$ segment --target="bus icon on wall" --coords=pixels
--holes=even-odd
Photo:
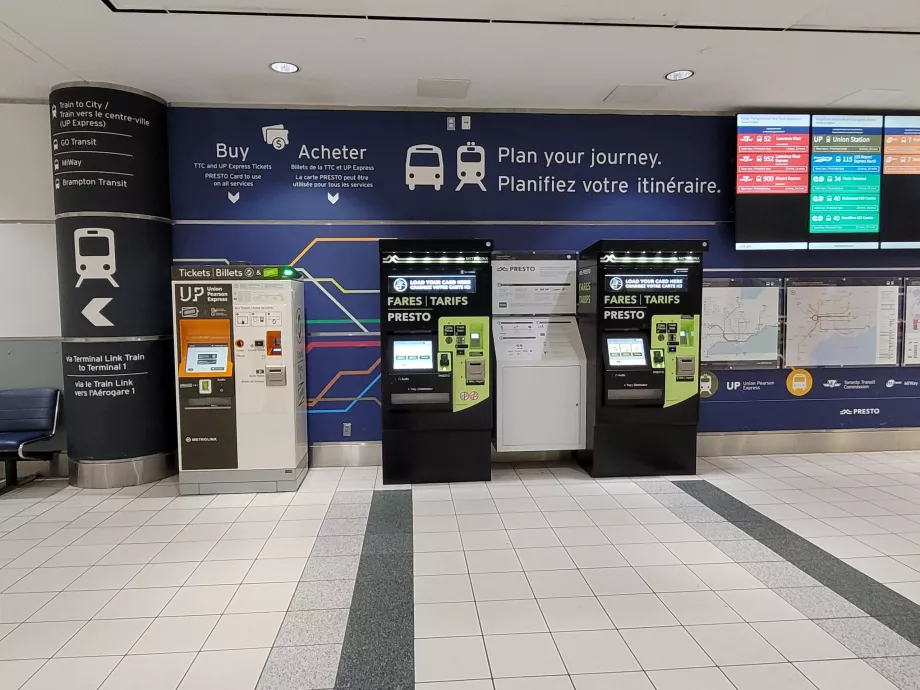
[[[406,159],[406,184],[410,190],[414,190],[418,186],[433,186],[436,191],[440,190],[444,181],[444,168],[442,151],[438,146],[422,144],[412,146],[408,149]]]

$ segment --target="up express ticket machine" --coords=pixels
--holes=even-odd
[[[490,255],[493,242],[484,240],[406,240],[380,240],[381,280],[382,418],[382,462],[384,484],[465,481],[485,481],[491,479],[491,444],[492,426],[490,325],[491,297]]]
[[[578,324],[587,355],[587,449],[581,459],[587,471],[595,477],[695,474],[696,468],[696,447],[699,404],[700,324],[702,305],[702,256],[709,242],[692,240],[603,240],[584,250],[580,255],[578,275]]]
[[[216,266],[182,266],[173,268],[173,297],[179,438],[179,485],[181,494],[295,491],[304,479],[308,465],[304,284],[289,266]]]

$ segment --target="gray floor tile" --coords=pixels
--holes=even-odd
[[[317,538],[311,554],[313,556],[318,556],[322,557],[351,555],[356,556],[361,554],[364,537],[359,535],[352,535],[348,536],[325,536]]]
[[[333,688],[335,684],[341,650],[341,645],[319,645],[321,646],[275,647],[270,653],[257,688],[261,690],[289,690],[294,687],[300,690],[322,690]]]
[[[747,539],[737,541],[729,540],[714,542],[714,545],[735,561],[740,563],[751,562],[764,562],[783,561],[784,559],[773,551],[756,540]]]
[[[746,533],[728,522],[721,522],[697,523],[692,524],[693,529],[707,539],[713,542],[727,540],[737,541],[742,540],[750,540],[750,536]]]
[[[304,582],[299,583],[290,604],[290,611],[332,609],[345,609],[350,608],[355,582],[347,580],[330,580],[326,581]]]
[[[870,658],[863,660],[901,690],[920,690],[920,656],[908,657]]]
[[[333,609],[329,610],[291,611],[286,614],[274,646],[281,647],[340,644],[344,641],[349,613],[348,609]]]
[[[367,519],[359,517],[357,518],[348,518],[332,519],[327,516],[320,528],[319,537],[364,535],[367,525]],[[342,504],[345,505],[362,505],[360,504]]]
[[[301,578],[302,581],[341,580],[354,580],[357,576],[360,557],[356,555],[338,556],[325,557],[316,555],[315,546],[313,553],[308,560]]]
[[[369,513],[370,507],[370,503],[339,503],[330,505],[324,516],[328,519],[357,518],[367,518]]]
[[[775,592],[807,617],[813,619],[834,619],[860,617],[868,614],[828,588],[824,587],[802,587],[798,588],[777,588]]]
[[[797,587],[816,587],[820,585],[818,581],[803,572],[790,563],[786,562],[757,562],[755,563],[742,563],[742,567],[770,588]]]
[[[370,504],[374,495],[374,491],[337,491],[333,497],[331,503],[332,505],[343,504]]]
[[[671,512],[688,524],[703,523],[714,523],[725,522],[724,518],[714,511],[705,507],[679,506],[671,509]]]
[[[828,619],[815,621],[818,625],[859,657],[883,657],[920,655],[920,650],[915,646],[875,619],[864,616],[863,618]]]

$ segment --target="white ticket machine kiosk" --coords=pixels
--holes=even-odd
[[[493,340],[496,364],[496,416],[495,447],[498,452],[579,450],[585,448],[586,359],[575,316],[577,268],[575,254],[520,253],[493,254],[492,265]]]
[[[308,468],[306,359],[304,305],[304,284],[289,266],[216,266],[182,266],[173,268],[173,297],[179,438],[179,494],[239,493],[297,491]]]

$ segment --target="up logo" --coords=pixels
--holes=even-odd
[[[731,391],[737,390],[741,388],[741,381],[730,381],[725,384],[726,390]]]
[[[205,288],[202,286],[179,286],[179,298],[181,302],[187,302],[196,301],[205,294]]]

